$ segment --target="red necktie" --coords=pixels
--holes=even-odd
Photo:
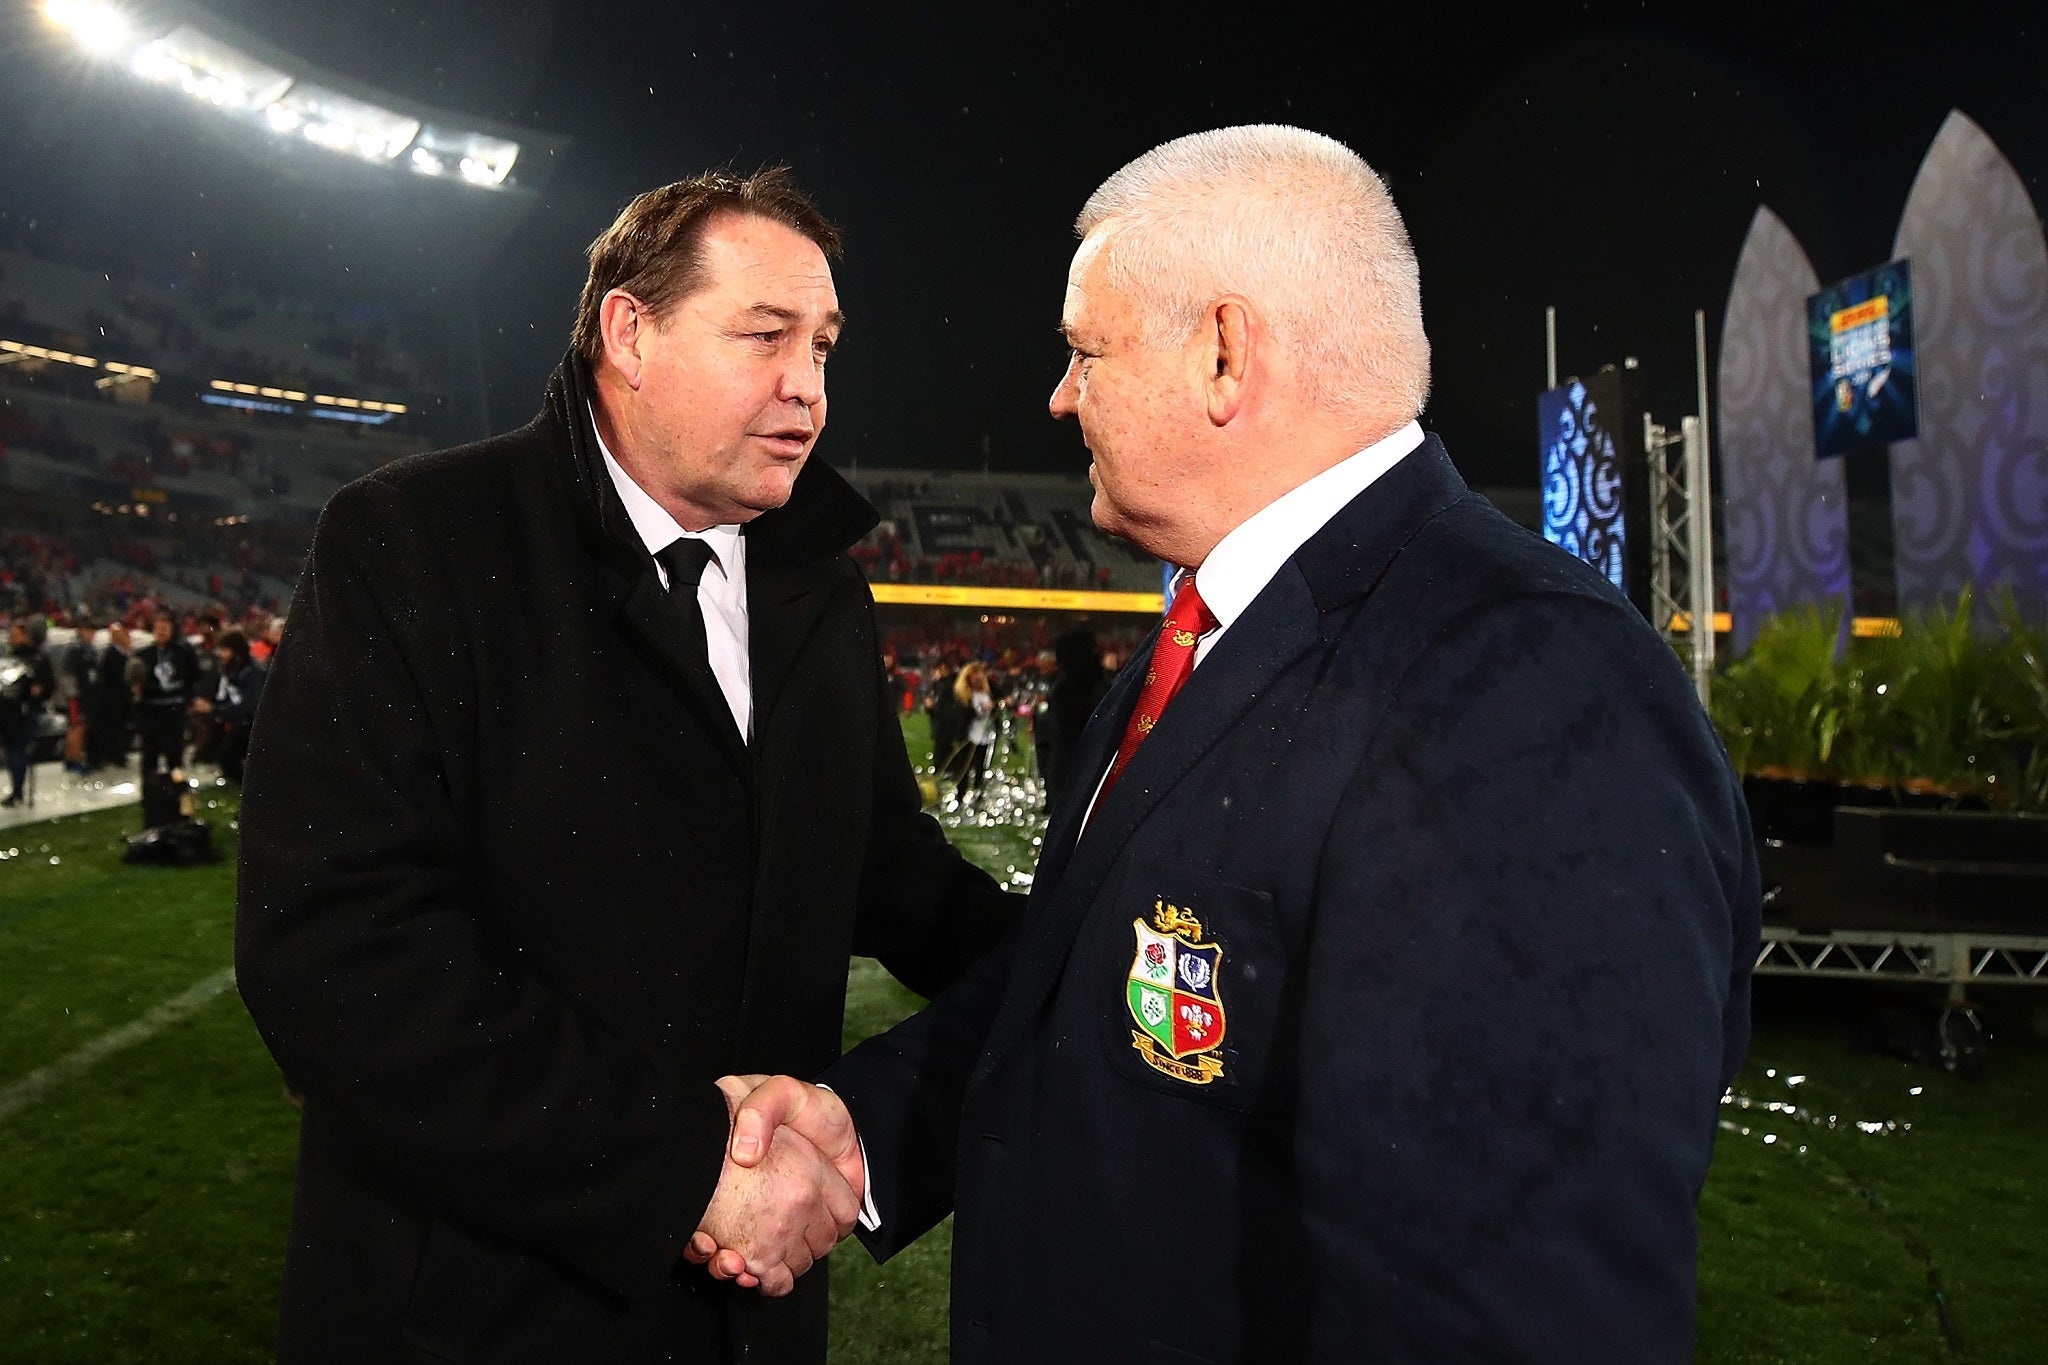
[[[1198,594],[1193,573],[1183,579],[1166,614],[1138,700],[1096,800],[1098,806],[1118,780],[1138,746],[1151,731],[1174,695],[1192,672],[1198,639],[1220,623]]]

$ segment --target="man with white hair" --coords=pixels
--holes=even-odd
[[[1416,424],[1429,384],[1416,263],[1400,217],[1377,175],[1340,143],[1293,128],[1243,126],[1170,141],[1110,177],[1082,211],[1061,325],[1073,351],[1050,408],[1077,421],[1093,457],[1096,523],[1184,568],[1158,639],[1118,679],[1074,758],[1083,798],[1053,820],[1019,937],[919,1015],[824,1071],[829,1092],[777,1077],[741,1107],[733,1147],[743,1160],[779,1121],[868,1170],[877,1219],[862,1239],[884,1258],[957,1209],[952,1296],[955,1360],[1682,1361],[1692,1357],[1697,1211],[1722,1097],[1747,1044],[1749,971],[1760,926],[1759,877],[1739,784],[1684,672],[1629,602],[1586,566],[1514,525],[1464,485],[1439,442]],[[712,1271],[745,1279],[755,1268],[718,1251]]]

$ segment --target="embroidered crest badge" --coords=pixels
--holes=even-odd
[[[1127,984],[1127,1006],[1138,1028],[1132,1031],[1132,1046],[1146,1063],[1165,1075],[1190,1084],[1205,1085],[1224,1076],[1223,1062],[1216,1054],[1225,1036],[1226,1018],[1220,995],[1222,944],[1202,941],[1203,928],[1192,912],[1156,899],[1150,927],[1143,919],[1134,919],[1135,950]]]

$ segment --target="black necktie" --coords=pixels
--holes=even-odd
[[[703,540],[684,535],[654,554],[668,578],[668,595],[680,618],[684,646],[691,659],[709,674],[708,652],[704,621],[698,600],[698,585],[704,570],[713,555],[711,547]]]

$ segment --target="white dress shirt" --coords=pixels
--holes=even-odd
[[[705,624],[708,660],[743,740],[750,741],[752,712],[746,584],[746,543],[738,524],[713,526],[701,532],[686,532],[663,507],[631,478],[611,453],[597,429],[593,412],[593,430],[608,473],[637,532],[650,554],[656,554],[684,536],[703,540],[713,555],[697,587],[698,601]],[[657,559],[656,571],[666,589],[667,575]]]

